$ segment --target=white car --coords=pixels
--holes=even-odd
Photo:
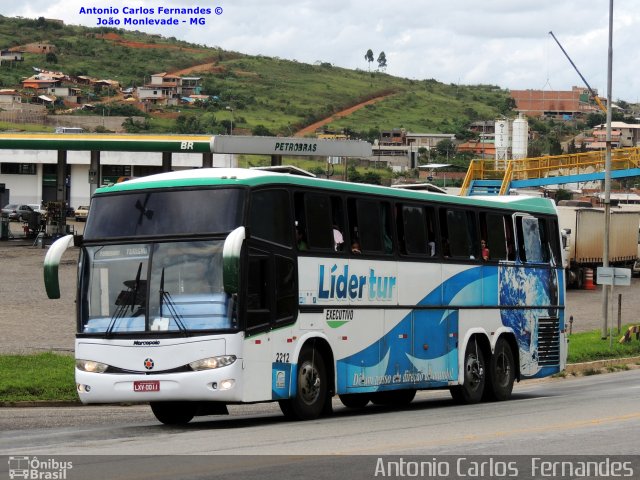
[[[75,220],[79,222],[82,221],[86,221],[88,213],[89,213],[89,206],[79,206],[79,207],[75,209]]]

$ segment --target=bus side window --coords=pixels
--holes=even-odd
[[[296,269],[294,261],[290,258],[278,255],[274,257],[275,263],[275,283],[276,287],[275,310],[275,323],[287,323],[295,319],[297,306]]]
[[[542,245],[539,225],[537,217],[518,215],[516,218],[516,229],[518,244],[519,257],[522,262],[541,263],[545,260],[542,251]]]
[[[388,202],[382,202],[360,199],[348,199],[349,230],[352,239],[358,239],[363,254],[391,254],[393,251],[393,235],[392,230],[391,207]]]
[[[265,252],[252,251],[249,260],[248,264],[246,309],[247,313],[246,320],[246,327],[248,332],[263,329],[269,325],[271,317],[268,291],[269,275],[269,267],[268,269],[269,258]]]
[[[310,251],[323,251],[327,252],[333,250],[333,238],[331,233],[332,225],[331,204],[329,195],[305,192],[297,192],[294,196],[295,204],[295,214],[302,236],[306,241],[307,246]]]
[[[425,212],[422,207],[410,205],[402,205],[400,211],[398,218],[398,233],[399,245],[402,253],[410,255],[428,255],[428,250],[427,220],[425,217]]]
[[[291,247],[293,243],[293,221],[291,217],[289,197],[288,192],[285,190],[276,189],[278,190],[266,190],[254,191],[252,195],[249,221],[251,236],[257,238],[270,242],[286,246]]]
[[[562,265],[562,259],[560,245],[560,239],[558,223],[556,219],[547,219],[547,242],[549,246],[550,255],[550,259],[553,265],[557,266]]]
[[[508,215],[504,215],[503,218],[505,235],[506,237],[505,241],[506,245],[507,259],[509,261],[516,261],[516,249],[514,237],[514,231],[512,218]]]
[[[482,212],[480,215],[480,237],[486,241],[486,245],[489,250],[489,260],[497,261],[498,260],[508,260],[507,229],[503,215]]]
[[[474,212],[455,209],[446,209],[444,208],[440,210],[440,224],[442,237],[443,251],[443,255],[461,259],[477,259],[479,256],[479,247],[477,230],[475,216]]]
[[[334,246],[335,251],[345,251],[344,243],[346,242],[345,234],[344,211],[342,198],[337,196],[330,196],[332,220],[332,227]],[[342,245],[339,245],[340,236],[342,239]]]

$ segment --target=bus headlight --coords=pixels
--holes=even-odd
[[[76,362],[76,368],[83,371],[91,373],[102,373],[106,371],[109,365],[95,361],[78,359]]]
[[[199,360],[189,363],[189,366],[195,371],[199,371],[203,370],[214,369],[224,367],[230,365],[236,361],[236,356],[232,355],[225,355],[223,356],[211,357]]]

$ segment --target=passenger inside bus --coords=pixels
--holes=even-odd
[[[360,245],[358,241],[357,240],[353,242],[351,246],[351,252],[354,254],[361,254]]]
[[[436,254],[436,246],[435,241],[431,240],[427,242],[427,245],[429,249],[429,253],[431,257],[434,257]]]
[[[342,249],[344,242],[344,238],[341,232],[338,228],[337,225],[333,225],[333,229],[334,247],[335,251],[342,251]]]
[[[490,252],[488,246],[487,248],[486,242],[485,240],[481,240],[481,244],[482,256],[483,261],[485,261],[489,260],[490,256]]]
[[[296,227],[297,246],[298,250],[303,251],[304,251],[308,250],[308,246],[304,236],[304,234],[301,230],[300,227]]]

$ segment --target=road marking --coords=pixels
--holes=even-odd
[[[588,419],[527,428],[519,428],[508,430],[500,430],[479,434],[462,434],[444,438],[440,438],[428,441],[389,444],[385,446],[386,454],[390,454],[395,450],[403,451],[427,447],[440,446],[462,443],[479,443],[513,436],[521,434],[525,434],[584,428],[611,423],[623,423],[633,420],[640,419],[640,412],[623,415]],[[379,444],[374,447],[336,452],[333,454],[347,455],[374,454],[379,453]]]

